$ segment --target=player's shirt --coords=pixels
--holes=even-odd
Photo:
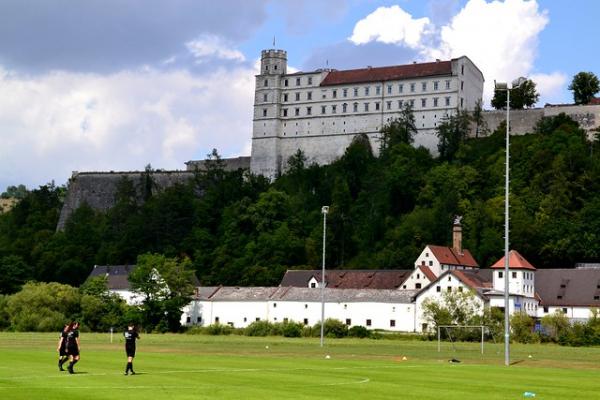
[[[137,331],[133,330],[126,330],[123,334],[125,339],[125,343],[126,347],[135,347],[136,343],[136,339],[138,339],[139,335]]]
[[[70,347],[77,347],[77,343],[76,340],[79,336],[79,331],[77,330],[72,330],[67,333],[66,342],[67,340],[67,346]]]

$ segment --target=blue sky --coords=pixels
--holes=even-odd
[[[148,164],[160,169],[183,169],[185,161],[204,158],[214,147],[225,157],[250,154],[254,76],[261,49],[270,48],[275,37],[276,47],[287,50],[289,67],[300,70],[310,70],[327,66],[340,69],[399,64],[468,55],[482,70],[486,80],[484,99],[489,100],[493,80],[510,80],[524,75],[536,81],[541,97],[538,104],[571,102],[572,97],[567,88],[572,76],[581,70],[600,74],[596,24],[600,13],[600,2],[593,0],[501,0],[407,0],[387,1],[365,0],[219,0],[90,0],[75,2],[68,0],[2,0],[0,4],[0,192],[10,185],[24,184],[31,189],[51,181],[64,185],[73,171],[141,170]]]

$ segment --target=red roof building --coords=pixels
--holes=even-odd
[[[509,269],[533,270],[534,271],[537,269],[525,259],[519,252],[515,250],[511,250],[509,253]],[[498,269],[505,268],[505,257],[503,257],[490,267],[490,268],[494,269]]]

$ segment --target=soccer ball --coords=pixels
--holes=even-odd
[[[330,355],[326,355],[325,357],[326,359],[330,359]]]

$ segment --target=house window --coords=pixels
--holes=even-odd
[[[429,266],[433,266],[433,262],[431,259],[429,262]]]
[[[288,109],[282,109],[282,115],[283,117],[287,117],[288,115]]]
[[[332,93],[332,98],[337,98],[337,90],[333,90]]]
[[[260,321],[260,319],[261,318],[257,317],[256,316],[255,321]]]
[[[247,322],[247,318],[245,316],[243,319],[243,322]]]
[[[517,272],[512,271],[514,272],[512,272],[512,278],[514,278],[512,279],[517,278]]]
[[[399,93],[403,93],[403,84],[400,84],[398,85]]]
[[[342,106],[342,112],[345,113],[347,112],[347,105],[348,105],[347,103],[343,103]]]
[[[348,91],[348,89],[344,88],[342,91],[342,93],[343,97],[347,97]]]
[[[202,322],[202,317],[197,317],[196,323],[198,323],[198,324]]]
[[[295,99],[296,101],[300,101],[300,93],[298,92],[296,93],[295,94]]]
[[[301,82],[300,78],[296,78],[296,86],[300,86]]]
[[[394,320],[390,320],[390,327],[395,327],[396,325],[396,321]]]
[[[288,102],[288,95],[286,92],[283,96],[283,100],[284,102]]]
[[[465,64],[461,65],[461,75],[464,75],[464,65]]]
[[[353,103],[353,110],[354,112],[358,112],[358,103]]]
[[[266,117],[267,115],[267,109],[263,109],[263,117]]]
[[[369,103],[364,103],[364,111],[367,112],[369,111]]]
[[[416,283],[415,285],[415,289],[421,289],[422,285],[421,283]]]
[[[273,308],[276,308],[277,307],[277,303],[273,303]]]
[[[426,82],[422,82],[422,90],[424,93],[427,89],[427,84]]]
[[[434,81],[433,83],[433,87],[436,92],[439,88],[439,81]]]
[[[364,92],[365,96],[369,96],[370,89],[369,87],[365,87],[364,90]]]
[[[448,275],[448,281],[450,282],[452,280],[450,275],[449,277]]]
[[[445,86],[448,91],[450,88],[450,80],[446,80],[445,83],[446,85]]]
[[[304,307],[306,310],[308,308],[308,304],[305,304]]]
[[[409,100],[409,102],[410,106],[414,108],[414,105],[415,101],[416,100],[413,99]]]
[[[321,106],[321,114],[326,114],[326,106]]]
[[[264,87],[268,87],[268,80],[265,79],[264,82]]]
[[[441,286],[436,286],[436,292],[441,292]]]
[[[283,321],[284,323],[288,323],[288,318],[284,318]]]
[[[215,321],[214,319],[216,325],[217,324],[219,323],[219,317],[215,317]]]
[[[358,95],[359,88],[358,90],[358,88],[354,88],[353,91],[355,97],[359,96]]]
[[[461,96],[460,101],[460,106],[461,108],[464,107],[464,100]]]
[[[381,88],[380,86],[376,86],[376,95],[380,95],[381,93]]]
[[[284,82],[284,86],[287,87],[288,87],[289,83],[288,79],[285,79]]]
[[[600,296],[596,295],[594,296],[594,300],[600,300]]]
[[[503,273],[504,272],[500,271],[498,273],[498,278],[503,278]]]
[[[349,326],[351,325],[351,320],[350,318],[346,318],[345,323],[348,327]]]
[[[366,326],[371,326],[372,322],[371,319],[366,319]]]
[[[426,99],[421,99],[421,107],[424,108],[426,107]]]
[[[312,92],[307,92],[307,100],[312,100]]]
[[[332,114],[336,114],[337,110],[337,106],[335,105],[333,105],[331,106],[332,110],[331,109]]]
[[[420,275],[418,272],[416,275],[417,280],[418,279],[420,279]]]
[[[558,300],[559,298],[559,300],[563,298],[563,296],[562,295],[558,295],[557,298]]]
[[[548,313],[549,311],[549,310],[548,306],[544,306],[543,309],[544,313]]]
[[[308,79],[308,85],[312,85],[313,81],[313,78],[309,76]]]
[[[568,312],[567,308],[562,308],[563,313],[566,314],[567,314],[567,310]]]
[[[303,321],[304,325],[308,325],[309,324],[309,320],[306,318],[304,318]]]
[[[186,322],[189,323],[191,322],[191,318],[189,315],[186,319]]]

